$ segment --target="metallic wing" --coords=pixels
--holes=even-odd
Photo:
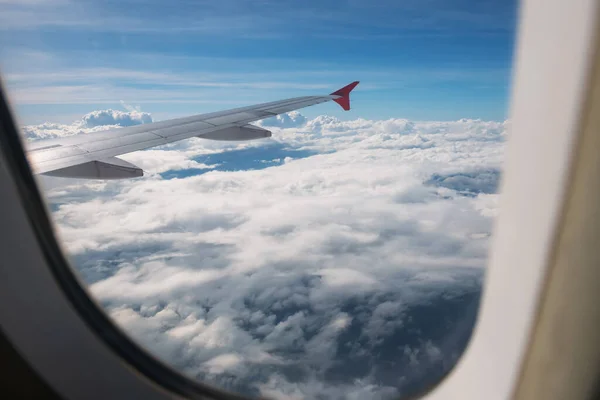
[[[320,103],[335,101],[345,110],[350,110],[350,93],[359,82],[354,82],[327,96],[305,96],[217,112],[129,127],[34,142],[29,147],[27,155],[35,173],[55,176],[88,179],[120,179],[143,176],[143,171],[134,165],[116,157],[116,156],[193,137],[197,137],[214,140],[239,141],[270,137],[272,132],[248,123]]]

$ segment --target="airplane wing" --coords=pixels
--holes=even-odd
[[[194,137],[216,140],[238,141],[270,137],[272,132],[248,123],[331,100],[337,102],[345,111],[350,109],[349,93],[360,82],[356,81],[326,96],[305,96],[217,112],[128,127],[35,142],[28,146],[27,155],[35,173],[54,176],[89,179],[122,179],[142,176],[143,172],[140,168],[115,156]]]

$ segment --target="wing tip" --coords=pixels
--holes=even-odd
[[[350,110],[350,93],[359,83],[359,81],[355,81],[340,89],[330,94],[330,95],[335,96],[341,96],[332,100],[337,103],[346,111]]]

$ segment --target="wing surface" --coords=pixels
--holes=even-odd
[[[270,132],[248,124],[252,122],[302,108],[330,101],[336,101],[345,109],[349,109],[349,92],[359,82],[355,82],[329,95],[321,96],[305,96],[217,112],[128,127],[35,142],[29,146],[27,155],[35,173],[60,176],[84,178],[117,179],[128,176],[123,176],[124,161],[115,156],[166,144],[193,137],[201,137],[214,140],[246,140],[270,136]],[[130,176],[140,176],[135,166],[130,164],[132,169]],[[120,172],[113,176],[109,173],[113,164]],[[105,171],[103,175],[85,175],[90,171]]]

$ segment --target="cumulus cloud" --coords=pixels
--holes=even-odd
[[[108,129],[116,127],[117,126],[100,126],[93,128],[89,128],[80,120],[71,124],[45,123],[37,125],[31,125],[22,127],[21,130],[24,137],[29,140],[50,139],[86,133]]]
[[[298,112],[293,110],[292,112],[281,114],[274,117],[263,120],[258,123],[265,127],[271,127],[290,128],[299,127],[303,125],[307,122],[307,118]]]
[[[498,211],[497,181],[503,155],[505,123],[473,120],[443,122],[395,120],[375,121],[361,119],[345,121],[323,115],[294,127],[273,127],[272,139],[235,144],[194,139],[123,156],[148,171],[144,178],[122,181],[78,181],[41,177],[57,229],[77,271],[116,322],[153,353],[191,377],[246,394],[282,398],[387,399],[421,390],[446,373],[461,354],[474,321],[493,220]]]
[[[149,123],[153,121],[151,114],[135,109],[130,106],[122,103],[129,110],[125,112],[113,109],[93,111],[84,115],[81,119],[70,124],[60,124],[47,122],[42,124],[25,126],[21,129],[24,136],[27,140],[49,139],[116,128]]]
[[[94,111],[87,114],[82,118],[83,125],[88,128],[91,128],[99,126],[114,125],[122,127],[137,125],[152,122],[152,116],[148,113],[135,110],[130,110],[126,112],[109,109],[108,110]]]

